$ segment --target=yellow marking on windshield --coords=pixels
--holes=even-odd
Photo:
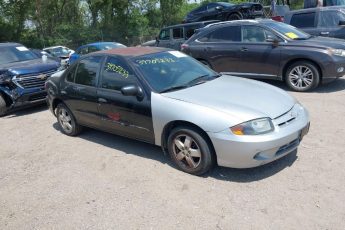
[[[129,76],[128,70],[127,72],[123,67],[116,65],[112,63],[107,63],[106,67],[106,71],[110,71],[115,72],[126,78]]]
[[[289,33],[285,33],[286,36],[292,39],[298,38],[298,34],[297,36],[296,34],[292,32],[287,32]]]
[[[155,64],[166,63],[170,63],[177,62],[174,59],[170,58],[155,58],[153,59],[149,59],[137,60],[136,62],[141,65]]]

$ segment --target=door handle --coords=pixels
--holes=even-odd
[[[324,35],[329,35],[330,32],[322,32],[319,34]]]
[[[242,46],[241,51],[244,52],[248,51],[248,48],[244,47],[243,48]]]
[[[98,102],[101,103],[107,103],[107,100],[103,98],[98,98]]]

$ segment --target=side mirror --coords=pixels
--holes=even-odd
[[[339,26],[345,26],[345,21],[339,21]]]
[[[218,11],[222,11],[223,9],[223,7],[221,6],[217,6],[215,9]]]
[[[279,40],[275,38],[268,36],[268,38],[266,38],[266,42],[268,42],[272,43],[273,46],[276,47],[279,45]]]
[[[127,85],[129,86],[125,86],[121,88],[121,93],[125,96],[136,96],[139,101],[140,101],[144,98],[144,94],[142,89],[140,89],[142,88],[136,85]]]

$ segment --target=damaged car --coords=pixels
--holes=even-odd
[[[46,83],[48,93],[47,100],[51,111],[57,118],[60,130],[66,135],[75,136],[79,134],[84,126],[94,128],[161,146],[179,169],[190,174],[199,175],[207,172],[215,165],[237,168],[247,168],[259,166],[276,160],[296,150],[302,139],[309,131],[309,116],[307,111],[298,101],[283,90],[262,82],[218,74],[186,54],[166,48],[150,47],[132,47],[108,50],[85,55],[63,73],[52,76]]]
[[[28,49],[22,45],[17,43],[0,43],[0,116],[3,116],[13,109],[16,108],[35,104],[45,102],[46,92],[44,86],[46,80],[49,77],[59,69],[60,63],[47,58],[40,58]]]

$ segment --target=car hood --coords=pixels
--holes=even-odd
[[[337,49],[345,49],[345,44],[343,39],[332,38],[324,37],[320,37],[316,36],[306,40],[293,40],[290,44],[297,45],[311,47],[334,48]]]
[[[211,108],[242,119],[243,121],[262,117],[269,117],[272,119],[276,118],[290,110],[296,102],[294,98],[284,91],[278,88],[262,82],[225,75],[222,76],[214,80],[198,85],[181,90],[171,92],[162,94],[163,96]]]
[[[51,70],[56,70],[60,65],[61,64],[57,62],[49,59],[45,62],[44,63],[40,57],[39,59],[35,59],[21,62],[15,62],[2,65],[0,65],[0,71],[8,71],[15,75],[35,74],[36,73],[47,72]]]

